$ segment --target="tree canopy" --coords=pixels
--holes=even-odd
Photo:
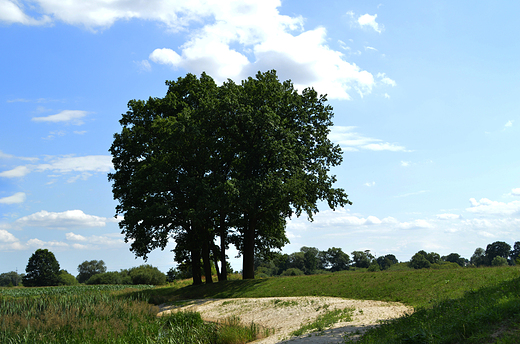
[[[343,189],[332,187],[336,180],[329,170],[342,162],[341,149],[328,139],[333,114],[325,96],[319,96],[311,87],[298,93],[290,81],[280,82],[275,71],[268,71],[237,84],[230,80],[219,86],[204,72],[199,79],[191,73],[175,81],[167,81],[168,91],[164,98],[151,98],[147,101],[131,100],[128,105],[129,111],[121,118],[122,132],[114,135],[114,141],[111,147],[115,172],[109,174],[115,199],[119,201],[115,213],[123,215],[124,220],[119,223],[126,240],[131,242],[131,250],[138,256],[146,257],[154,248],[164,249],[170,239],[176,240],[176,261],[190,260],[195,284],[201,283],[200,266],[202,260],[206,277],[211,273],[210,260],[220,261],[219,277],[226,279],[226,250],[232,242],[243,256],[243,278],[254,278],[254,254],[280,248],[288,242],[285,233],[286,219],[293,214],[300,216],[303,212],[311,219],[318,210],[318,201],[325,200],[332,209],[350,203]],[[216,236],[220,238],[220,247],[214,244]]]
[[[46,249],[37,249],[29,259],[26,269],[26,275],[22,279],[23,285],[27,287],[44,286],[54,286],[59,285],[60,266],[53,253]]]
[[[103,260],[93,260],[89,261],[85,261],[79,265],[77,269],[79,273],[76,277],[79,283],[84,283],[91,277],[96,274],[103,273],[107,270],[106,266]]]

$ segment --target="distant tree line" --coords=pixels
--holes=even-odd
[[[157,268],[150,265],[143,265],[128,269],[124,269],[118,272],[108,272],[105,263],[101,260],[85,261],[78,266],[78,270],[79,274],[75,277],[65,270],[61,269],[59,264],[52,252],[46,249],[38,249],[31,256],[27,265],[25,274],[19,274],[14,271],[0,274],[0,287],[14,287],[18,286],[33,287],[47,286],[76,285],[81,283],[90,284],[140,284],[159,285],[166,284],[167,276]]]
[[[393,254],[376,257],[369,250],[361,251],[353,251],[350,255],[335,247],[322,251],[314,247],[302,247],[299,252],[284,254],[280,252],[272,252],[262,255],[258,255],[255,259],[255,276],[262,277],[318,274],[340,271],[366,269],[366,271],[378,271],[392,269],[418,269],[429,268],[440,269],[466,267],[520,265],[520,242],[515,242],[513,248],[505,242],[498,241],[487,245],[486,251],[482,248],[477,248],[470,260],[462,257],[457,253],[450,253],[446,257],[434,252],[419,251],[411,257],[410,261],[400,263]]]

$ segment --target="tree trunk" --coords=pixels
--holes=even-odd
[[[227,274],[228,274],[227,270],[226,253],[225,255],[227,236],[227,232],[225,224],[225,215],[221,211],[220,218],[220,225],[219,223],[220,231],[220,252],[221,272],[219,277],[219,281],[223,281],[227,280]]]
[[[206,278],[206,284],[214,283],[213,282],[212,278],[211,263],[209,251],[209,245],[208,240],[204,239],[202,245],[202,255],[204,270],[205,280]]]
[[[217,275],[218,279],[218,281],[221,281],[221,274],[220,269],[218,263],[218,254],[214,251],[216,250],[212,250],[212,253],[213,261]]]
[[[200,260],[201,258],[199,249],[192,249],[191,251],[192,267],[193,283],[194,285],[198,285],[202,284],[200,264]]]
[[[243,279],[254,279],[254,257],[255,241],[256,223],[256,219],[252,218],[248,218],[250,219],[246,222],[246,226],[244,234],[243,257]]]

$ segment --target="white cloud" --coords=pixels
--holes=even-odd
[[[380,78],[382,83],[394,87],[397,85],[395,81],[386,76],[386,73],[379,73],[378,72],[377,77]]]
[[[516,196],[520,196],[520,188],[514,188],[516,189],[512,189],[511,194],[511,195]]]
[[[312,85],[319,93],[328,94],[330,99],[350,99],[353,92],[363,96],[369,94],[376,85],[373,75],[355,64],[345,61],[343,53],[329,48],[326,29],[320,26],[312,30],[304,30],[304,17],[283,15],[277,10],[283,3],[279,0],[230,0],[214,1],[204,0],[192,1],[174,0],[170,1],[152,0],[144,2],[137,1],[73,0],[68,1],[34,0],[39,7],[34,7],[54,21],[62,21],[71,25],[83,26],[93,31],[108,28],[119,20],[139,19],[156,21],[165,24],[170,31],[182,34],[188,32],[187,41],[178,48],[162,47],[151,52],[149,58],[152,62],[183,68],[195,74],[205,71],[219,82],[231,79],[238,81],[255,74],[259,70],[277,69],[281,79],[291,79],[298,89]],[[382,28],[375,20],[377,16],[364,15],[358,18],[359,25],[371,27],[380,33]],[[67,114],[61,114],[45,117],[38,117],[39,120],[56,121]],[[148,60],[142,60],[139,65],[146,70],[150,68]]]
[[[86,116],[89,112],[78,110],[65,110],[57,114],[44,117],[33,117],[31,121],[40,122],[67,122],[76,125],[80,125],[84,124],[82,118]]]
[[[61,229],[65,229],[83,227],[105,227],[107,222],[113,222],[106,218],[86,214],[80,210],[70,210],[63,212],[50,212],[44,210],[21,218],[15,221],[19,226],[42,227]]]
[[[445,220],[451,220],[460,219],[461,217],[461,216],[456,214],[444,213],[445,214],[440,214],[436,215],[438,219]]]
[[[401,166],[404,167],[408,167],[410,166],[410,162],[408,161],[401,161]]]
[[[63,242],[57,241],[43,241],[39,239],[35,238],[27,241],[27,246],[31,247],[44,248],[65,248],[69,247],[69,244]]]
[[[0,159],[17,159],[29,161],[36,161],[39,159],[37,158],[33,158],[21,157],[17,157],[10,154],[5,153],[0,150]]]
[[[0,229],[0,242],[5,243],[10,243],[17,242],[18,240],[16,237],[7,231],[2,229]]]
[[[362,27],[370,27],[376,31],[376,32],[381,33],[384,28],[381,26],[376,22],[377,14],[373,15],[365,14],[358,18],[358,24]]]
[[[66,233],[66,239],[72,241],[87,241],[87,238],[81,235],[72,233],[73,232],[68,232],[70,233]]]
[[[0,173],[0,177],[11,178],[17,178],[22,177],[30,173],[30,169],[26,166],[18,166],[10,170],[6,171]]]
[[[512,127],[513,125],[514,120],[509,120],[505,125],[505,127]]]
[[[507,203],[495,201],[492,201],[486,198],[483,198],[478,201],[474,198],[471,198],[470,201],[471,206],[465,210],[469,212],[480,215],[496,215],[503,216],[520,215],[520,201],[514,201]]]
[[[17,23],[25,25],[41,25],[50,24],[51,20],[49,16],[45,15],[40,19],[35,19],[25,14],[19,2],[15,0],[0,0],[0,22],[4,22],[8,24]]]
[[[418,219],[408,222],[404,222],[397,224],[397,228],[402,229],[408,230],[411,229],[418,229],[433,228],[433,225],[428,222],[427,220],[422,219]]]
[[[371,187],[375,185],[375,183],[373,180],[372,182],[368,182],[363,185],[370,187]]]
[[[40,171],[45,171],[49,170],[57,173],[80,172],[108,172],[113,169],[112,158],[110,155],[90,155],[92,156],[74,157],[51,157],[49,162],[45,164],[40,164],[35,168]]]
[[[329,139],[338,144],[345,150],[356,151],[360,149],[379,151],[398,151],[409,152],[405,147],[393,143],[383,142],[381,141],[383,140],[366,137],[354,131],[356,127],[352,126],[333,126],[329,135]]]
[[[0,204],[12,204],[23,203],[26,199],[26,194],[22,192],[18,192],[11,196],[0,198]]]

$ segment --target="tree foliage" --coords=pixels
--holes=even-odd
[[[106,266],[103,260],[92,260],[90,261],[85,261],[79,265],[77,269],[79,273],[77,277],[76,277],[79,283],[84,283],[91,277],[96,274],[103,273],[107,270]]]
[[[21,285],[23,276],[23,274],[19,274],[14,271],[9,272],[0,274],[0,286],[5,287],[10,287],[17,286]]]
[[[23,285],[27,287],[44,286],[55,286],[59,284],[59,280],[60,266],[53,253],[46,249],[37,249],[29,259],[26,269],[26,275],[22,278]]]
[[[111,150],[116,173],[109,174],[115,199],[120,202],[115,211],[125,218],[119,223],[127,242],[131,240],[131,251],[144,258],[154,249],[164,249],[170,239],[176,240],[176,260],[180,263],[190,259],[195,284],[201,283],[199,272],[201,258],[206,276],[211,273],[211,257],[220,263],[219,278],[225,279],[227,266],[225,252],[230,242],[235,245],[243,257],[243,278],[254,278],[254,255],[283,247],[288,241],[285,235],[285,220],[294,213],[299,216],[304,212],[310,219],[318,211],[317,202],[324,199],[331,208],[351,203],[342,189],[332,187],[337,178],[330,174],[330,168],[342,163],[341,149],[327,138],[334,114],[323,95],[319,97],[313,89],[306,89],[298,94],[290,81],[280,82],[273,70],[245,80],[239,85],[229,80],[219,87],[204,72],[199,79],[191,74],[176,81],[167,81],[168,91],[164,98],[151,98],[147,101],[129,101],[129,111],[121,118],[122,132],[115,135]],[[220,248],[213,244],[217,235],[220,239]],[[313,260],[309,260],[307,270],[312,269]]]

